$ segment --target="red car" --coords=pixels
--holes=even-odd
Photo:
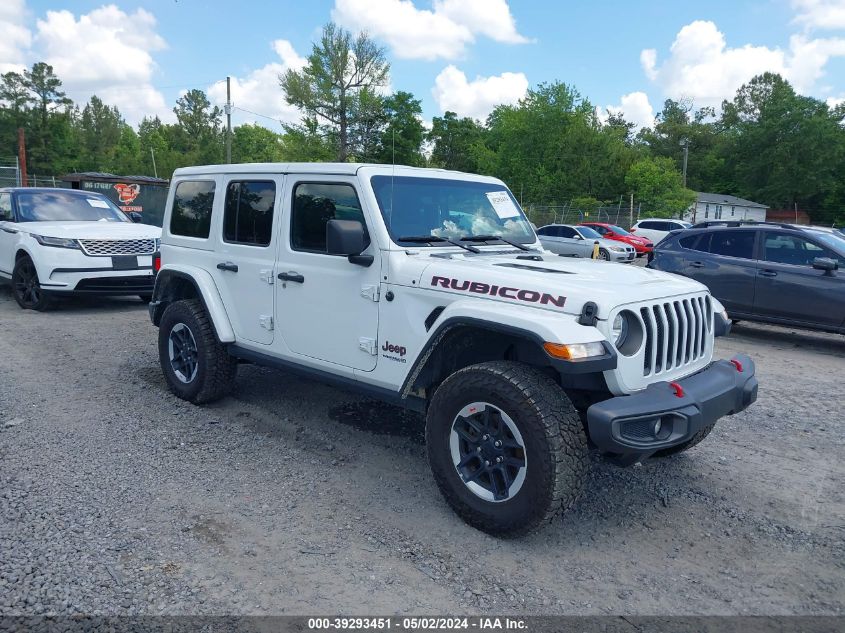
[[[581,225],[590,227],[601,235],[603,238],[622,242],[633,246],[637,254],[637,258],[653,252],[653,242],[645,238],[634,235],[618,226],[606,223],[582,222]]]

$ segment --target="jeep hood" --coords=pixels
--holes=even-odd
[[[19,223],[14,226],[22,232],[51,237],[77,239],[145,239],[160,238],[162,230],[158,227],[136,223],[93,221],[68,221],[66,222],[29,222]]]
[[[661,299],[705,291],[705,285],[680,276],[626,264],[561,257],[549,254],[539,254],[537,259],[520,258],[515,254],[466,254],[441,253],[421,255],[425,262],[417,282],[420,287],[463,296],[505,301],[578,315],[586,302],[593,302],[599,307],[598,318],[606,319],[611,309],[624,304]]]

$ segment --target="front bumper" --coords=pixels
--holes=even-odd
[[[702,429],[715,423],[719,418],[742,411],[756,400],[758,385],[753,361],[747,355],[738,355],[730,361],[722,360],[716,361],[697,373],[672,383],[664,382],[653,383],[643,390],[631,395],[615,397],[593,405],[587,411],[588,431],[592,442],[602,451],[625,456],[625,461],[631,463],[646,458],[658,450],[669,448],[685,442]]]
[[[611,250],[609,251],[611,259],[610,260],[614,262],[620,262],[625,263],[633,261],[636,257],[636,250],[624,251],[620,252]]]

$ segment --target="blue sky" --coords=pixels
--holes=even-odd
[[[845,0],[773,0],[690,2],[606,0],[602,2],[506,0],[328,0],[227,3],[178,0],[95,2],[58,2],[54,0],[4,0],[0,13],[0,71],[43,59],[54,64],[71,97],[83,101],[94,92],[119,106],[131,123],[148,113],[167,116],[181,90],[201,87],[219,103],[226,97],[223,83],[213,84],[229,75],[235,78],[236,121],[254,120],[277,130],[277,120],[294,120],[298,113],[284,104],[275,79],[278,72],[302,63],[322,25],[332,19],[354,30],[364,27],[387,48],[392,67],[390,88],[410,91],[422,100],[426,121],[448,109],[482,119],[497,102],[515,102],[529,86],[558,79],[574,85],[598,107],[622,110],[627,117],[646,126],[667,97],[692,99],[696,105],[717,105],[752,75],[770,69],[785,74],[801,92],[834,102],[845,98]]]

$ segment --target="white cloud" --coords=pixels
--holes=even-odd
[[[48,11],[45,18],[37,20],[35,41],[42,59],[52,66],[69,96],[78,102],[85,102],[92,94],[96,94],[109,104],[116,105],[130,123],[137,123],[143,116],[156,114],[167,117],[169,112],[162,94],[151,85],[152,77],[156,65],[151,54],[166,47],[164,40],[157,34],[155,16],[141,8],[128,14],[114,5],[106,5],[76,18],[70,11]]]
[[[597,107],[597,113],[601,121],[605,123],[609,114],[622,115],[625,120],[635,124],[637,130],[644,127],[650,127],[654,126],[655,112],[645,92],[637,91],[622,96],[619,105],[609,105],[603,110]]]
[[[845,103],[845,95],[837,97],[828,97],[826,100],[826,104],[832,109],[841,104]]]
[[[236,109],[233,113],[233,120],[236,124],[244,122],[253,122],[272,128],[276,127],[267,117],[286,122],[294,122],[299,120],[301,115],[298,109],[285,103],[279,82],[279,75],[290,69],[299,70],[306,64],[306,59],[298,55],[289,41],[280,39],[272,42],[272,47],[281,62],[272,62],[260,68],[251,71],[243,77],[231,77],[232,104],[239,108],[263,115],[258,117],[248,112],[244,112]],[[221,106],[226,102],[226,82],[219,82],[206,89],[211,102]]]
[[[25,23],[26,15],[25,0],[4,0],[0,5],[0,73],[12,71],[21,71],[25,65],[28,50],[31,44],[32,36]]]
[[[803,35],[791,36],[788,50],[747,44],[736,48],[729,47],[722,32],[710,21],[693,21],[679,31],[670,49],[670,56],[658,66],[658,54],[653,48],[641,51],[640,61],[646,76],[661,87],[664,93],[675,98],[685,97],[692,98],[697,106],[718,106],[723,99],[731,98],[739,87],[756,75],[769,71],[781,74],[793,84],[799,92],[809,92],[824,74],[825,67],[831,58],[845,55],[845,38],[810,39]]]
[[[386,42],[397,57],[430,60],[439,59],[455,59],[463,55],[467,46],[475,41],[476,34],[484,35],[496,41],[506,43],[523,43],[529,41],[517,32],[515,22],[506,0],[435,0],[432,10],[417,8],[412,0],[336,0],[331,16],[334,21],[352,30],[362,30]]]
[[[449,65],[437,75],[432,92],[434,98],[442,112],[453,111],[460,116],[467,116],[477,119],[484,120],[494,107],[500,104],[514,104],[524,96],[528,88],[528,81],[524,73],[505,72],[497,76],[477,77],[472,81],[468,81],[466,75],[453,65]]]
[[[797,13],[793,21],[808,30],[815,29],[823,30],[840,29],[845,29],[845,0],[792,0],[791,4]]]

